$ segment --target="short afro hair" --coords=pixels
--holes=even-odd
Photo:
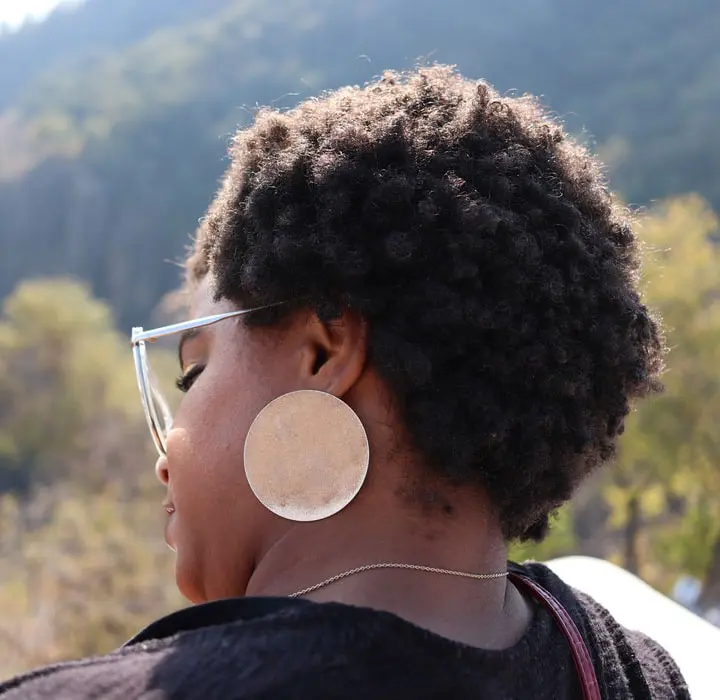
[[[190,283],[211,272],[217,297],[248,305],[300,298],[325,319],[351,308],[368,322],[369,361],[389,387],[414,447],[434,472],[453,483],[480,486],[491,497],[506,539],[541,540],[553,511],[569,499],[582,478],[613,456],[632,400],[658,390],[665,349],[658,324],[642,303],[638,292],[639,252],[628,212],[613,201],[597,162],[529,97],[503,97],[485,82],[467,80],[451,68],[433,65],[404,74],[388,73],[364,87],[349,87],[306,101],[290,111],[260,110],[253,125],[237,133],[230,150],[231,162],[217,197],[200,226],[188,264]]]

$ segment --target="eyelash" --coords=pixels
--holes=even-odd
[[[182,393],[187,393],[204,369],[204,365],[193,365],[182,375],[176,379],[176,386]]]

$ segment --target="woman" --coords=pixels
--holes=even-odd
[[[105,657],[57,666],[7,683],[1,697],[236,698],[687,698],[686,685],[669,655],[653,641],[623,629],[594,600],[575,592],[540,564],[507,565],[507,542],[543,539],[552,512],[569,499],[582,479],[612,457],[632,401],[657,390],[664,351],[658,325],[638,298],[638,248],[627,214],[613,203],[596,162],[529,98],[502,97],[484,82],[472,82],[443,66],[335,92],[284,113],[265,111],[233,141],[230,169],[200,229],[187,267],[192,321],[153,331],[134,330],[133,343],[144,406],[159,455],[156,472],[167,489],[167,541],[177,554],[177,585],[195,606],[155,622],[122,649]],[[147,342],[170,334],[178,337],[183,398],[173,417],[153,381]]]

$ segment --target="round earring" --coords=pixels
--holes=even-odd
[[[268,510],[286,519],[303,522],[320,520],[337,514],[355,498],[366,478],[369,461],[369,444],[365,429],[356,413],[343,401],[328,393],[310,390],[300,390],[280,396],[265,406],[256,417],[247,434],[244,449],[244,464],[247,480],[255,496]]]

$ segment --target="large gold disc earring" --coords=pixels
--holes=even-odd
[[[249,485],[257,498],[268,510],[284,518],[295,521],[315,521],[335,515],[348,505],[360,491],[367,475],[369,460],[369,444],[365,429],[356,413],[342,400],[328,393],[310,390],[300,390],[280,396],[264,407],[254,420],[246,437],[244,451],[244,466]]]

